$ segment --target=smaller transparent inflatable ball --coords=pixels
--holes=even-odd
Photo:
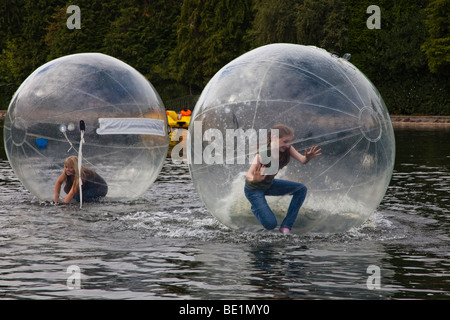
[[[317,47],[288,44],[271,44],[253,50],[235,59],[221,69],[210,81],[203,91],[195,107],[190,124],[190,171],[194,184],[207,208],[219,221],[233,229],[260,231],[262,227],[252,213],[250,204],[244,194],[244,179],[253,158],[252,150],[264,140],[260,137],[276,124],[284,124],[294,129],[293,147],[301,153],[315,145],[322,149],[322,155],[305,165],[293,160],[277,174],[276,178],[304,183],[309,191],[291,233],[318,232],[343,232],[362,225],[376,209],[383,197],[389,184],[394,164],[395,144],[392,125],[385,103],[376,88],[361,71],[348,61]],[[287,211],[292,196],[278,197],[267,196],[267,200],[280,225]]]
[[[82,148],[83,166],[93,170],[105,180],[108,186],[107,199],[133,199],[139,197],[153,183],[160,171],[167,154],[168,146],[167,120],[164,106],[157,92],[147,79],[132,67],[113,57],[98,53],[80,53],[59,58],[45,64],[33,72],[22,84],[14,95],[8,109],[4,127],[4,139],[6,152],[12,168],[27,190],[41,200],[53,200],[55,181],[63,171],[65,158],[78,154],[81,137],[80,120],[84,121],[85,127]]]

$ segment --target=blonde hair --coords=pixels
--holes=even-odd
[[[83,183],[85,183],[86,179],[86,172],[90,173],[91,175],[95,175],[95,173],[91,170],[82,166],[81,168],[81,172],[79,172],[78,165],[78,157],[76,156],[71,156],[65,159],[64,166],[69,168],[73,168],[75,173],[73,178],[72,187],[77,193],[79,189],[79,179],[81,175],[82,184]],[[66,183],[68,178],[66,174]]]
[[[73,177],[72,186],[73,189],[74,187],[75,192],[78,192],[79,188],[79,181],[80,173],[78,169],[78,160],[77,156],[71,156],[65,159],[64,166],[69,168],[73,168],[75,173]],[[66,173],[66,181],[69,179]],[[82,178],[82,180],[84,175],[82,172]],[[83,170],[81,170],[82,171],[83,173]]]

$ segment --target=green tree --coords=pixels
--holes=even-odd
[[[176,29],[175,22],[179,14],[182,2],[179,0],[157,0],[144,2],[133,0],[123,3],[117,18],[111,24],[109,31],[105,36],[104,41],[104,47],[105,53],[126,61],[131,64],[148,78],[156,87],[161,87],[163,91],[165,87],[171,84],[165,83],[168,78],[166,72],[168,65],[166,57],[169,53],[176,45]]]
[[[13,54],[11,47],[15,47],[17,51],[18,40],[12,40],[20,37],[20,28],[22,24],[22,15],[20,11],[24,4],[22,0],[5,0],[0,3],[0,109],[6,109],[10,99],[16,87],[15,78],[8,72],[8,68],[12,61],[11,59]]]
[[[21,9],[23,8],[24,2],[23,0],[3,0],[0,4],[0,49],[5,47],[7,40],[17,34],[20,29],[21,24],[22,20],[22,16]]]
[[[255,15],[252,27],[249,31],[249,36],[254,46],[261,46],[266,44],[283,42],[286,43],[297,43],[297,31],[296,24],[298,8],[300,2],[297,0],[281,0],[277,1],[269,0],[254,0],[254,7]]]
[[[9,15],[5,22],[10,21],[14,25],[14,30],[9,26],[2,26],[9,34],[6,36],[1,53],[0,60],[0,73],[7,74],[11,82],[18,84],[22,82],[27,75],[28,75],[44,61],[47,54],[47,50],[43,40],[45,36],[45,29],[49,18],[56,4],[57,0],[25,0],[21,1],[12,1],[11,5],[19,5],[19,7],[13,7],[9,8]],[[20,19],[18,16],[20,11]]]
[[[177,44],[170,56],[170,77],[189,86],[191,94],[195,90],[199,91],[207,82],[223,65],[244,52],[248,48],[244,38],[251,22],[251,0],[225,0],[220,2],[213,0],[184,0],[182,6],[180,16],[177,22]]]
[[[190,93],[199,93],[210,78],[225,64],[251,48],[274,42],[286,42],[315,45],[333,51],[352,54],[351,61],[375,83],[392,113],[450,114],[449,97],[450,91],[448,79],[449,61],[449,0],[379,0],[375,3],[371,0],[199,0],[79,0],[75,3],[68,0],[3,0],[0,4],[0,104],[3,109],[19,84],[37,67],[50,60],[65,55],[80,52],[102,52],[118,58],[136,68],[153,83],[163,98],[171,99]],[[66,25],[69,15],[66,11],[69,4],[77,4],[81,10],[81,29],[69,30]],[[370,15],[365,11],[373,3],[381,8],[381,29],[369,30],[365,24]]]
[[[378,4],[381,10],[381,29],[375,29],[371,30],[366,27],[366,21],[369,16],[366,12],[367,7],[373,3],[369,0],[346,0],[350,11],[349,40],[348,51],[352,53],[352,62],[372,80],[381,93],[391,113],[410,114],[448,114],[448,82],[430,74],[427,65],[427,59],[421,48],[427,37],[427,30],[424,22],[426,18],[424,10],[428,4],[429,0],[399,0],[395,1],[379,0]]]
[[[117,0],[108,1],[94,0],[80,0],[76,2],[81,12],[81,29],[69,29],[66,24],[70,14],[66,13],[67,7],[71,4],[68,3],[54,7],[52,15],[46,28],[45,42],[48,49],[47,61],[69,54],[85,52],[104,52],[104,37],[110,29],[111,24],[119,14],[121,1]]]
[[[324,48],[330,51],[343,51],[347,43],[348,23],[349,15],[344,0],[282,0],[278,1],[266,0],[255,0],[255,17],[252,28],[249,34],[250,38],[256,46],[278,42],[297,43],[305,45],[313,45]]]
[[[348,40],[348,23],[349,17],[347,8],[343,0],[305,0],[302,4],[298,6],[297,23],[297,42],[306,45],[314,45],[325,49],[329,51],[336,51],[341,52],[346,48]]]
[[[439,71],[448,75],[450,63],[450,0],[432,0],[429,4],[426,10],[427,15],[426,24],[429,34],[422,48],[426,55],[428,60],[428,65],[431,72],[436,73]]]
[[[426,32],[423,21],[424,17],[422,9],[427,1],[406,0],[396,1],[379,0],[379,5],[381,12],[381,29],[368,29],[365,22],[369,16],[365,11],[372,1],[347,0],[350,11],[349,38],[348,49],[352,54],[352,61],[371,78],[373,82],[393,81],[408,77],[422,70],[426,62],[424,54],[419,49],[426,36]]]
[[[43,40],[45,36],[45,28],[53,9],[58,1],[56,0],[5,0],[0,5],[0,102],[2,108],[6,108],[15,90],[26,77],[44,61],[47,53],[47,49]]]

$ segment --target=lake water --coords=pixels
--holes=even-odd
[[[0,162],[0,299],[450,299],[450,198],[450,132],[449,128],[430,130],[396,129],[397,156],[394,174],[385,198],[370,220],[361,227],[342,234],[313,234],[284,236],[276,233],[237,233],[226,228],[214,219],[201,202],[191,181],[187,165],[173,165],[168,158],[157,181],[138,201],[123,203],[86,204],[82,211],[76,205],[58,206],[42,203],[32,197],[16,177],[3,153]],[[71,273],[71,266],[79,267],[79,273]]]

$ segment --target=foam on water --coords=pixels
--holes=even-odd
[[[340,195],[338,199],[327,197],[323,194],[315,194],[314,190],[310,190],[304,203],[299,212],[299,215],[292,231],[294,233],[300,234],[308,232],[322,232],[327,233],[338,232],[344,232],[355,226],[360,226],[372,213],[365,208],[364,203],[359,202],[346,195],[344,196]],[[251,206],[244,194],[245,176],[246,172],[241,172],[236,177],[231,184],[231,192],[227,195],[217,201],[214,210],[217,213],[216,218],[225,225],[235,230],[246,231],[258,231],[262,230],[251,210]],[[291,196],[286,196],[282,197],[267,197],[267,202],[276,216],[279,223],[283,220],[286,214],[286,210],[291,200]],[[280,178],[283,178],[283,172],[280,172]]]

